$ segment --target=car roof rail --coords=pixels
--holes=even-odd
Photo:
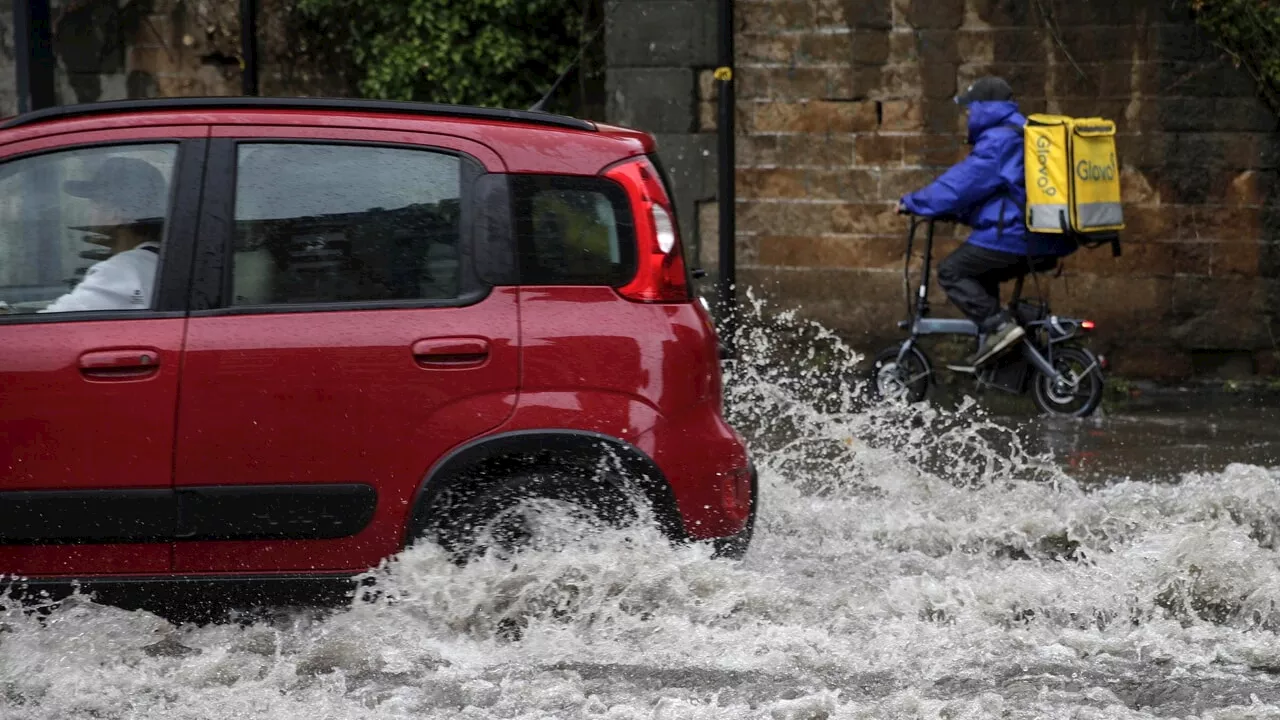
[[[400,101],[335,98],[235,97],[180,97],[109,101],[58,106],[34,111],[11,117],[0,124],[0,129],[10,129],[49,120],[91,116],[153,111],[198,110],[302,110],[401,114],[525,123],[596,132],[596,124],[586,120],[539,111],[520,110]]]

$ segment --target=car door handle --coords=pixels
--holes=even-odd
[[[124,349],[96,351],[88,352],[80,356],[79,361],[80,372],[87,377],[100,380],[131,380],[153,375],[158,372],[160,363],[158,350],[149,348],[130,348]]]
[[[490,345],[488,339],[478,338],[434,338],[417,341],[412,345],[412,353],[418,365],[425,368],[451,369],[477,367],[486,363],[490,353]]]

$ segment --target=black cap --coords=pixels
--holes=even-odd
[[[1013,99],[1013,92],[1011,86],[1001,78],[993,76],[987,76],[979,79],[972,84],[954,100],[961,105],[968,105],[974,102],[989,102],[1008,101]]]

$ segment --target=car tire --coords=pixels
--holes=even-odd
[[[537,523],[545,509],[560,509],[584,521],[584,529],[624,526],[638,517],[634,502],[617,486],[605,480],[584,478],[581,473],[563,470],[542,470],[514,474],[489,485],[460,503],[434,513],[433,529],[437,541],[462,564],[491,550],[508,556],[526,548],[536,541]]]

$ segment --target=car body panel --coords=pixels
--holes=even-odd
[[[0,316],[0,438],[0,497],[24,497],[22,493],[120,491],[126,511],[146,512],[155,507],[151,491],[172,490],[173,439],[186,321],[182,314],[160,306],[150,311]],[[89,537],[43,544],[34,539],[0,545],[0,574],[31,576],[169,572],[171,561],[168,543],[113,542],[111,537]],[[171,140],[180,145],[174,177],[196,178],[195,186],[170,191],[171,202],[184,203],[198,196],[207,126],[179,125],[124,129],[92,129],[68,138],[33,127],[20,142],[0,143],[0,162],[39,152]],[[191,245],[195,216],[171,206],[167,242],[173,249]],[[93,508],[72,500],[45,506],[61,508],[60,517],[50,519],[50,533],[93,515]],[[186,269],[167,265],[156,285],[161,288],[168,278],[185,285]],[[136,373],[116,365],[136,354]],[[183,253],[165,250],[170,256],[181,257]]]
[[[190,542],[175,545],[175,569],[180,572],[249,572],[263,570],[334,570],[371,566],[400,547],[401,524],[418,483],[430,463],[453,447],[503,423],[515,407],[518,372],[516,291],[498,288],[480,304],[460,308],[235,315],[191,319],[179,418],[176,487],[283,483],[365,483],[376,487],[378,499],[373,522],[348,539]],[[465,369],[427,369],[416,364],[411,347],[425,337],[486,337],[491,349],[486,365]]]

